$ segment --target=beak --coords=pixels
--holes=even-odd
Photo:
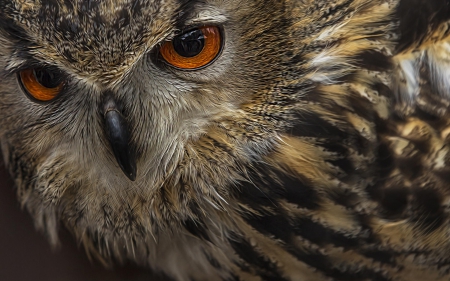
[[[105,122],[105,132],[117,162],[122,170],[128,178],[132,181],[136,180],[136,159],[130,145],[130,136],[126,121],[126,120],[121,113],[111,95],[107,95],[103,103],[103,115]]]

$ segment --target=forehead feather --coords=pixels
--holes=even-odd
[[[84,75],[94,75],[108,80],[121,75],[146,50],[161,40],[172,28],[180,4],[175,0],[53,0],[47,1],[13,0],[4,2],[4,12],[15,25],[26,33],[26,37],[32,42],[30,50],[35,58],[48,61],[58,62],[78,73]]]

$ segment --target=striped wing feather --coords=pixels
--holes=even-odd
[[[291,13],[301,15],[303,29],[294,34],[297,55],[288,58],[295,67],[289,70],[302,74],[286,80],[270,92],[269,102],[274,105],[267,114],[275,118],[278,111],[282,113],[288,129],[278,131],[279,140],[259,161],[248,166],[246,177],[235,189],[236,210],[240,215],[235,224],[236,229],[229,233],[229,242],[235,253],[235,278],[240,281],[254,275],[260,280],[448,280],[450,276],[449,210],[450,194],[450,156],[449,152],[450,118],[448,106],[450,101],[450,41],[444,39],[449,33],[449,1],[402,1],[394,10],[388,1],[333,1],[335,9],[315,13],[303,8],[299,2]],[[248,108],[247,114],[258,114],[256,109]],[[400,20],[400,25],[393,24],[394,17]],[[307,28],[309,20],[315,28]]]

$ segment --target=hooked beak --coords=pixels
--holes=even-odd
[[[117,162],[122,170],[128,178],[132,181],[136,180],[136,159],[130,145],[130,136],[126,121],[125,119],[119,110],[112,96],[113,95],[107,95],[103,102],[103,115],[105,122],[105,132],[112,149]]]

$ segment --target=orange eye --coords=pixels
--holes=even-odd
[[[187,32],[176,37],[172,40],[163,44],[160,50],[162,57],[171,65],[181,69],[196,69],[205,66],[213,61],[217,56],[221,50],[222,42],[221,33],[218,27],[202,27],[197,29]]]
[[[40,69],[28,69],[24,70],[19,73],[21,83],[23,87],[29,95],[38,101],[46,102],[51,100],[55,98],[60,92],[63,86],[63,83],[61,77],[58,72],[39,68]]]

